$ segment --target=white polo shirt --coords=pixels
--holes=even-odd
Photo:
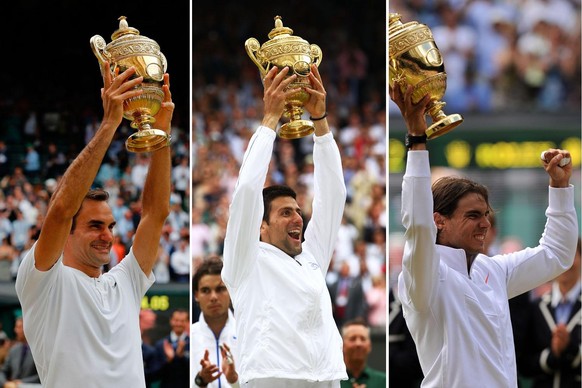
[[[43,272],[34,267],[35,244],[21,263],[16,282],[16,291],[22,306],[24,329],[43,386],[63,388],[145,387],[145,381],[139,324],[139,314],[141,299],[154,281],[153,272],[148,279],[141,269],[132,251],[118,264],[98,278],[93,278],[76,269],[63,265],[62,256],[50,270]]]

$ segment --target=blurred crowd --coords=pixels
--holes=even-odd
[[[294,34],[320,46],[323,52],[323,59],[319,67],[327,93],[328,120],[340,148],[348,197],[334,257],[328,273],[328,280],[338,325],[357,316],[363,317],[374,328],[385,331],[386,309],[386,178],[385,15],[364,7],[333,6],[325,2],[310,5],[311,12],[297,17],[297,11],[281,12],[283,24],[293,29]],[[203,4],[195,4],[193,28],[193,82],[192,169],[191,250],[194,270],[207,256],[221,256],[231,197],[244,151],[250,138],[262,119],[263,90],[258,69],[244,51],[244,41],[253,36],[262,43],[268,40],[267,34],[274,26],[273,13],[236,3],[217,10]],[[311,211],[313,166],[310,153],[313,145],[312,136],[295,140],[277,139],[266,184],[287,184],[298,192],[297,200],[307,222]],[[357,23],[366,17],[371,23]]]
[[[390,0],[389,12],[401,14],[403,23],[414,21],[425,24],[431,29],[436,44],[443,57],[447,74],[447,88],[444,100],[447,104],[446,110],[452,112],[529,111],[579,111],[581,103],[581,4],[578,0]],[[390,112],[396,113],[395,106],[391,103]]]

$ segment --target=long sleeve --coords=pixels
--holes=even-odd
[[[305,243],[309,250],[314,253],[324,275],[327,271],[335,245],[345,205],[346,191],[342,169],[340,153],[332,134],[328,132],[325,136],[314,137],[315,141],[313,156],[314,166],[314,195],[312,216],[305,231]]]
[[[259,242],[261,221],[263,216],[263,205],[262,192],[273,151],[273,146],[276,135],[274,131],[266,127],[260,126],[251,138],[247,149],[245,153],[229,211],[229,219],[226,232],[224,251],[224,266],[222,272],[222,276],[226,284],[236,288],[240,279],[244,277],[249,266],[249,260],[256,256]]]
[[[438,281],[438,270],[439,262],[436,250],[436,228],[433,218],[433,202],[431,188],[431,181],[428,151],[410,151],[408,155],[407,165],[402,186],[402,221],[405,228],[405,246],[403,256],[403,266],[401,276],[402,283],[400,293],[401,300],[405,300],[417,310],[422,311],[429,307],[431,303],[431,297]]]

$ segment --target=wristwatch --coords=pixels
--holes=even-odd
[[[194,381],[197,386],[201,387],[205,387],[209,384],[205,382],[200,375],[201,374],[197,374]]]
[[[408,134],[406,134],[405,139],[405,146],[408,150],[409,149],[413,146],[411,145],[425,143],[427,142],[427,136],[428,135],[424,134],[420,136],[415,136]]]

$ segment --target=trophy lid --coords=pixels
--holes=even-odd
[[[119,29],[114,32],[111,37],[113,41],[114,40],[120,38],[121,36],[128,35],[138,35],[141,33],[136,28],[130,27],[129,27],[125,16],[121,16],[117,19],[120,21],[119,25]]]
[[[281,16],[275,16],[275,27],[270,31],[268,35],[269,39],[272,39],[279,36],[283,35],[287,36],[292,34],[293,32],[292,28],[284,27],[283,25]]]
[[[406,22],[408,23],[403,23],[401,19],[401,15],[397,13],[389,13],[389,21],[388,36],[392,39],[401,34],[404,34],[412,30],[419,28],[424,29],[428,29],[428,27],[424,25],[420,24],[416,21]]]
[[[389,25],[394,25],[392,24],[400,23],[401,25],[401,15],[397,13],[389,13]]]

